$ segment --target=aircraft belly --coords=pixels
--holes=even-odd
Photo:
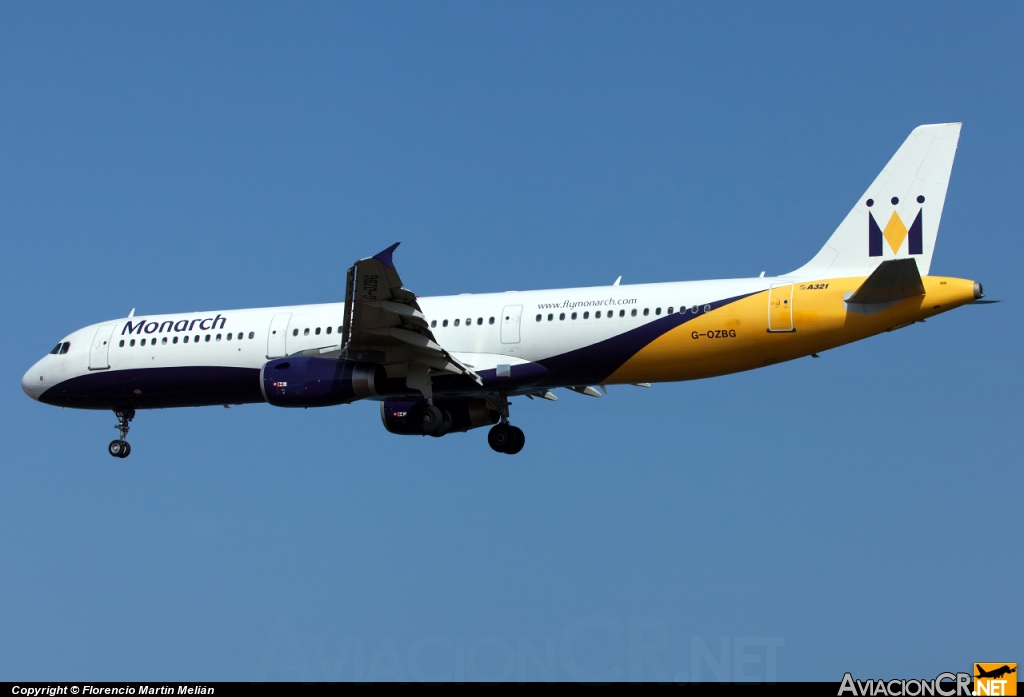
[[[179,366],[175,367],[143,368],[97,372],[77,376],[56,384],[41,395],[38,401],[57,406],[88,409],[109,409],[132,408],[139,409],[265,402],[260,387],[260,369],[214,366]]]

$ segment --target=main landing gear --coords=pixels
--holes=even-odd
[[[421,418],[421,423],[424,434],[436,437],[441,437],[446,434],[451,429],[452,423],[451,415],[445,410],[440,409],[432,404],[428,404],[423,410]]]
[[[509,416],[508,402],[503,394],[500,399],[500,422],[491,428],[487,436],[488,443],[494,451],[511,455],[519,453],[525,445],[525,434],[521,429],[510,424],[508,420]]]
[[[111,456],[121,458],[127,458],[131,451],[131,445],[125,440],[129,431],[129,422],[135,417],[135,411],[131,409],[119,411],[115,409],[115,413],[119,421],[116,427],[119,431],[121,437],[117,440],[111,441],[108,447],[108,451]]]

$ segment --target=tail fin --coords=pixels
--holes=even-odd
[[[961,127],[960,123],[918,126],[910,135],[811,262],[788,275],[827,277],[868,275],[884,261],[892,259],[914,258],[921,274],[928,275],[950,175]]]

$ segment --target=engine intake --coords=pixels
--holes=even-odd
[[[498,412],[489,408],[484,399],[465,399],[461,400],[434,400],[434,406],[441,412],[442,420],[440,424],[436,423],[425,401],[386,401],[381,403],[381,418],[384,426],[389,432],[400,435],[428,435],[439,436],[453,432],[464,432],[472,429],[497,423],[499,416]]]
[[[312,356],[296,356],[271,361],[265,364],[261,372],[261,389],[267,402],[278,407],[318,407],[349,403],[364,398],[378,395],[376,384],[384,377],[383,370],[380,366]]]

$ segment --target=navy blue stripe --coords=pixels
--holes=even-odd
[[[548,377],[541,384],[545,386],[553,386],[569,384],[600,384],[643,348],[664,334],[692,320],[706,315],[705,305],[698,306],[698,311],[695,315],[690,309],[654,320],[634,329],[597,343],[536,362],[549,370]],[[709,303],[711,311],[764,291],[757,291]]]
[[[69,379],[49,389],[40,396],[39,401],[56,406],[87,409],[160,408],[265,402],[260,387],[260,370],[249,368],[193,366],[189,367],[169,367],[95,372]]]

